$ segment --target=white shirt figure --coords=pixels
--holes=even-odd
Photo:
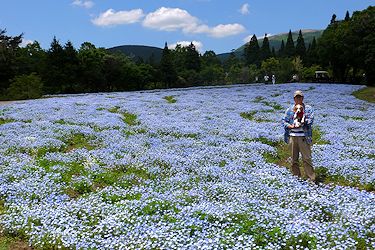
[[[276,79],[275,75],[272,75],[272,83],[275,84]]]

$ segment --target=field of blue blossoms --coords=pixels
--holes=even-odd
[[[363,184],[375,184],[375,105],[355,98],[351,93],[364,86],[313,84],[285,84],[281,85],[240,85],[228,87],[117,93],[107,93],[61,96],[18,102],[0,107],[0,192],[1,206],[0,225],[3,233],[20,235],[35,249],[286,249],[375,249],[375,193],[349,187],[321,184],[315,185],[292,176],[288,169],[268,162],[264,158],[265,153],[276,154],[276,149],[264,141],[279,141],[283,139],[282,117],[286,109],[293,101],[292,95],[297,88],[305,92],[305,103],[312,105],[315,111],[315,125],[322,132],[325,143],[313,145],[313,162],[315,167],[323,167],[331,174],[336,174]],[[249,114],[249,120],[240,114]]]

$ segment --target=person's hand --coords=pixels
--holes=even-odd
[[[289,127],[287,128],[291,129],[295,128],[294,124],[291,124],[287,126]]]

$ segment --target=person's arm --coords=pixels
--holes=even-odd
[[[306,106],[305,123],[306,124],[311,126],[313,124],[314,118],[314,111],[312,107],[310,106]]]
[[[294,128],[294,126],[291,122],[289,116],[289,111],[290,113],[289,109],[291,108],[288,108],[285,112],[283,119],[282,118],[284,129],[290,129]]]

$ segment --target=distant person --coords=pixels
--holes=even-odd
[[[265,83],[268,83],[269,79],[269,76],[267,75],[265,75],[264,78]]]
[[[255,82],[258,83],[258,76],[255,76]]]
[[[284,136],[284,140],[288,145],[291,151],[292,159],[292,163],[291,170],[294,175],[301,177],[301,174],[299,166],[299,153],[303,154],[302,155],[303,165],[305,173],[310,180],[315,183],[316,177],[312,163],[311,151],[312,141],[312,128],[314,117],[314,113],[312,107],[303,103],[304,97],[304,93],[300,90],[294,91],[294,105],[292,105],[287,109],[283,118],[283,124],[285,131]],[[302,113],[301,117],[303,116],[302,123],[301,121],[297,122],[295,121],[298,117],[296,106],[301,107],[303,113]]]
[[[276,81],[276,79],[275,75],[272,75],[272,84],[274,85]]]
[[[295,73],[292,77],[292,82],[297,82],[298,81],[298,77]]]

